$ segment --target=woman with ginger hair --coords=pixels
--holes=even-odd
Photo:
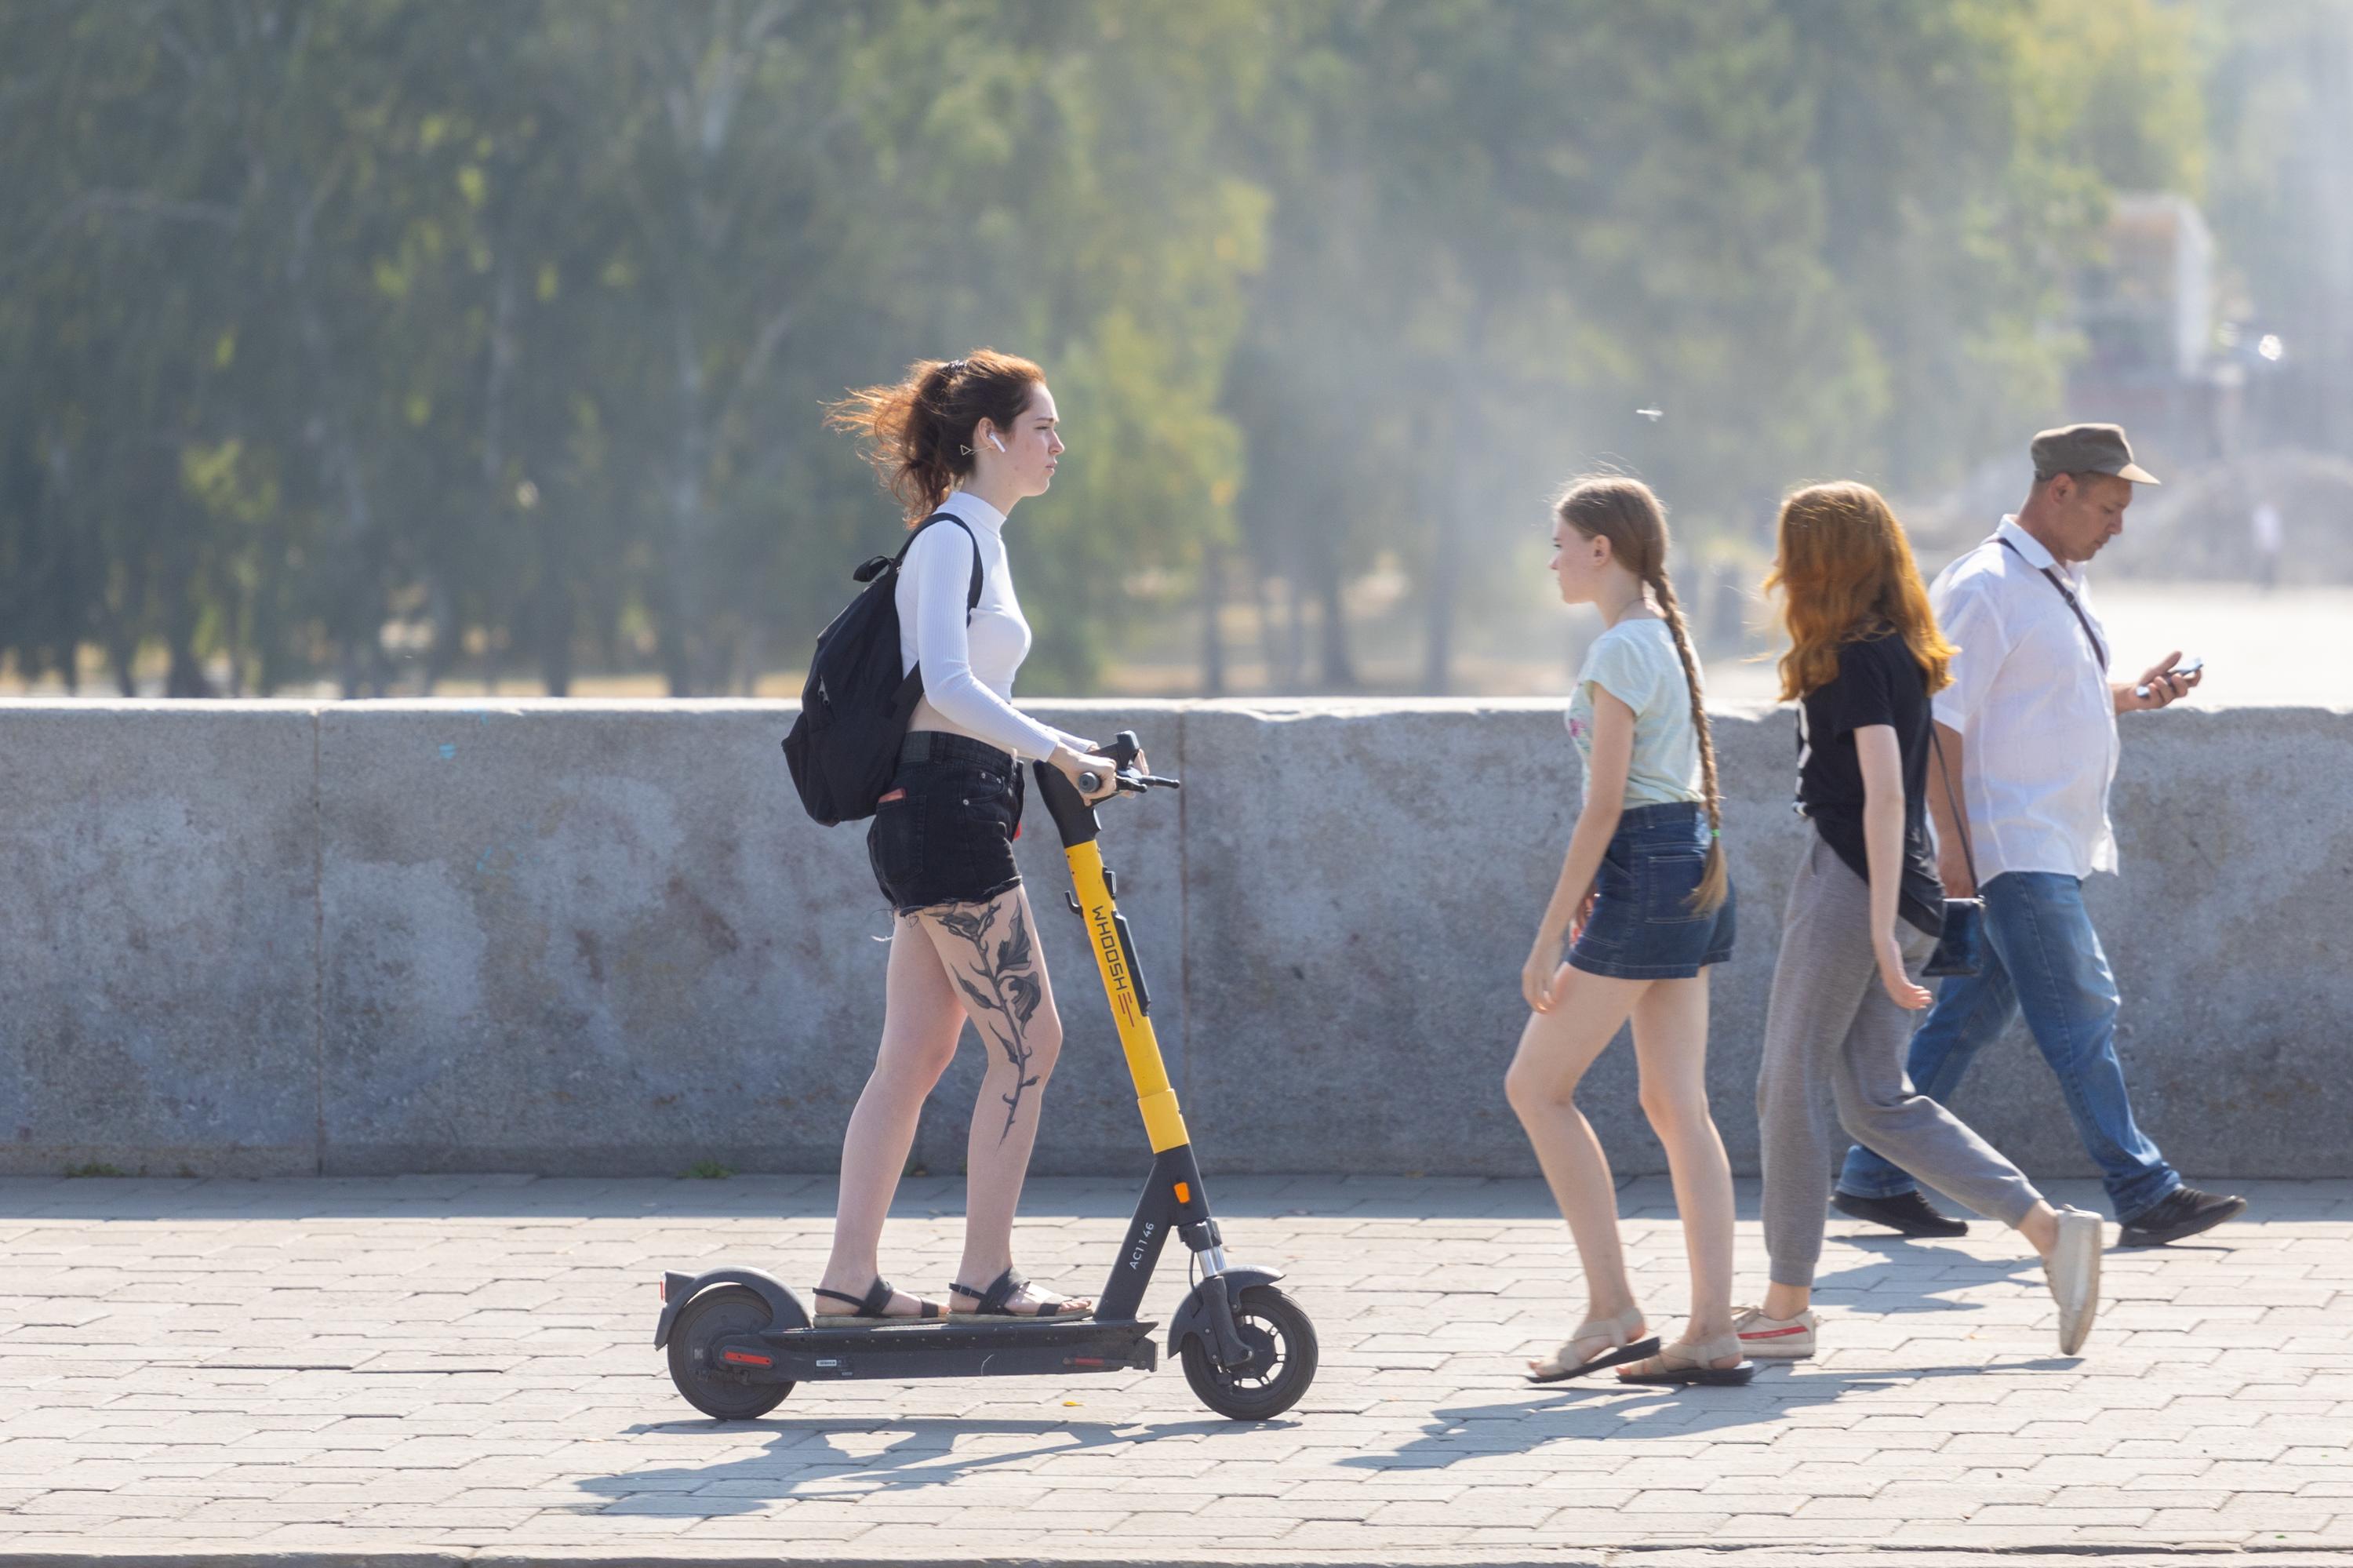
[[[1843,482],[1804,488],[1783,503],[1768,591],[1778,591],[1790,646],[1779,662],[1783,699],[1799,703],[1798,807],[1814,827],[1789,895],[1768,1008],[1758,1093],[1769,1288],[1761,1307],[1742,1312],[1736,1330],[1748,1356],[1797,1360],[1814,1353],[1818,1323],[1810,1303],[1835,1160],[1830,1104],[1848,1133],[1959,1202],[2021,1232],[2042,1255],[2060,1314],[2061,1353],[2075,1354],[2096,1316],[2102,1232],[2097,1215],[2052,1207],[2017,1169],[1937,1102],[1915,1091],[1902,1066],[1915,1017],[1932,999],[1915,979],[1943,928],[1943,894],[1924,822],[1932,694],[1946,684],[1954,648],[1941,636],[1904,531],[1883,499],[1867,485]]]

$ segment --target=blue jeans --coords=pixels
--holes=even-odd
[[[1918,1092],[1947,1103],[1976,1054],[2020,1014],[2053,1072],[2084,1147],[2100,1169],[2114,1212],[2121,1222],[2137,1218],[2182,1184],[2182,1179],[2135,1125],[2114,1038],[2120,995],[2084,904],[2080,880],[2061,873],[2003,873],[1984,885],[1989,958],[1979,975],[1945,979],[1935,1005],[1909,1044],[1907,1074]],[[1889,1198],[1917,1189],[1913,1177],[1862,1146],[1851,1148],[1836,1186],[1852,1196]]]

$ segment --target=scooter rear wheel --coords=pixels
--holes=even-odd
[[[1232,1303],[1237,1327],[1253,1354],[1250,1365],[1231,1370],[1218,1366],[1200,1335],[1187,1338],[1179,1353],[1187,1380],[1199,1399],[1212,1410],[1235,1420],[1269,1420],[1292,1407],[1306,1393],[1318,1369],[1319,1345],[1312,1322],[1296,1301],[1273,1286],[1259,1285],[1241,1291]]]
[[[795,1385],[789,1382],[754,1383],[741,1373],[715,1364],[710,1354],[711,1346],[723,1336],[760,1331],[770,1324],[772,1315],[765,1300],[754,1290],[742,1285],[724,1285],[700,1294],[683,1309],[667,1345],[670,1369],[677,1391],[695,1408],[720,1420],[751,1420],[764,1414],[784,1400]]]

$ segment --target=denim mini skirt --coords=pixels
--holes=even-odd
[[[1690,901],[1704,875],[1710,830],[1704,806],[1697,802],[1671,802],[1630,808],[1623,812],[1598,874],[1593,910],[1567,957],[1570,965],[1587,972],[1633,980],[1685,979],[1730,958],[1736,936],[1736,900],[1728,885],[1725,901],[1713,911],[1694,910]]]
[[[906,735],[896,770],[874,814],[867,837],[870,863],[879,890],[901,916],[944,905],[987,902],[1020,884],[1012,849],[1022,812],[1025,780],[1012,755],[970,737],[933,730]]]

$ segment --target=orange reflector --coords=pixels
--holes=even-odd
[[[1188,1183],[1182,1181],[1176,1181],[1174,1186],[1175,1196],[1180,1205],[1188,1204],[1190,1200],[1190,1192]]]
[[[658,1281],[658,1298],[666,1304],[667,1300],[667,1276]]]
[[[768,1367],[774,1364],[770,1357],[732,1350],[723,1352],[722,1359],[727,1362]]]

